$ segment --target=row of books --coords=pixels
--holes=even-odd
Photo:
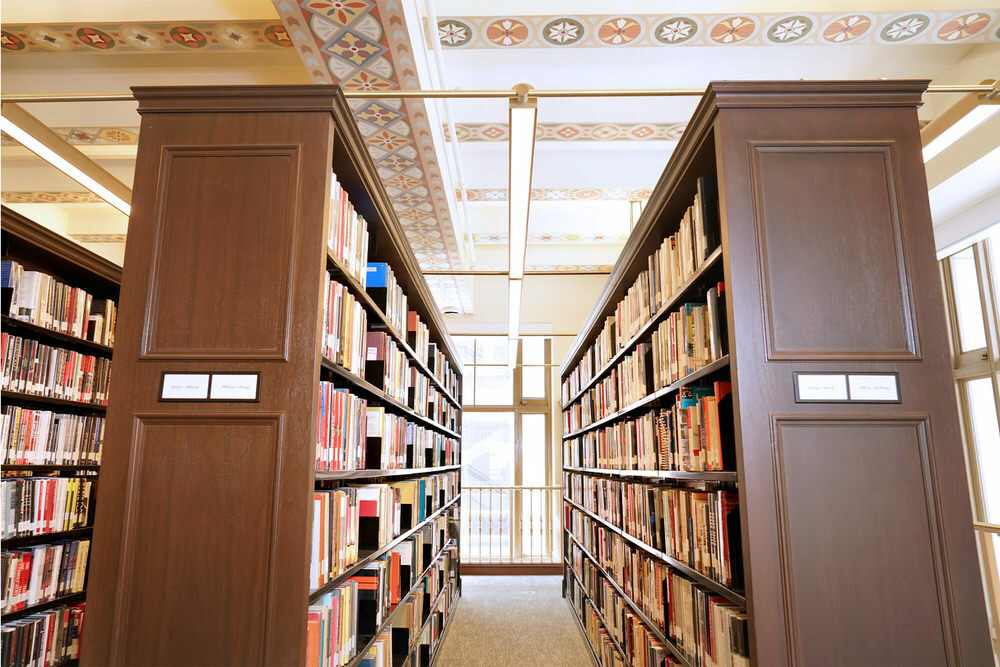
[[[653,384],[656,390],[679,380],[709,364],[722,358],[728,351],[725,329],[724,294],[724,283],[719,282],[707,291],[706,303],[686,303],[677,311],[672,312],[651,335]]]
[[[369,243],[369,234],[365,219],[356,212],[347,194],[333,173],[331,181],[330,204],[328,230],[328,247],[332,255],[339,261],[346,271],[363,285],[365,285]]]
[[[419,360],[429,367],[438,379],[452,395],[457,395],[457,377],[436,345],[430,342],[428,327],[421,321],[418,312],[407,309],[407,298],[388,264],[383,262],[368,262],[370,239],[366,221],[355,209],[347,193],[333,174],[331,181],[330,212],[328,246],[331,253],[349,274],[357,280],[382,310],[390,324],[403,336]],[[360,375],[353,365],[339,360],[335,354],[325,354],[329,358]],[[339,341],[338,345],[353,355],[354,348]],[[363,339],[366,328],[363,324],[353,332],[360,331]],[[328,283],[335,280],[328,274]],[[326,334],[335,333],[328,328]]]
[[[103,405],[107,405],[107,394],[110,375],[110,359],[82,354],[78,352],[50,346],[31,339],[2,333],[0,337],[0,388],[9,391]]]
[[[635,418],[614,423],[566,440],[563,444],[564,464],[571,466],[614,470],[709,471],[735,470],[731,382],[719,381],[710,385],[681,387],[676,396],[673,406],[654,409]]]
[[[575,587],[580,586],[579,580],[585,583],[583,589],[593,605],[601,611],[608,633],[612,635],[625,653],[627,664],[631,667],[658,667],[677,664],[667,648],[632,610],[624,599],[590,561],[582,560],[583,570],[575,570],[578,579],[573,582]]]
[[[564,485],[571,499],[645,544],[685,564],[727,587],[741,589],[743,585],[738,499],[737,491],[707,491],[633,483],[565,472]]]
[[[12,260],[1,260],[0,265],[0,285],[4,300],[4,313],[15,319],[78,338],[109,346],[114,344],[114,332],[117,314],[114,300],[96,298],[84,289],[65,284],[49,274],[39,271],[24,270],[22,265]]]
[[[322,318],[323,334],[321,341],[321,351],[324,357],[360,376],[364,374],[364,363],[366,348],[367,312],[361,303],[352,295],[347,287],[333,279],[332,275],[327,271],[325,280]]]
[[[83,416],[29,408],[13,405],[6,405],[0,418],[0,440],[3,446],[3,463],[10,465],[95,465],[100,463],[104,433],[104,418],[96,415]]]
[[[2,573],[0,579],[3,589],[3,613],[14,612],[59,597],[82,591],[85,584],[90,540],[62,541],[20,549],[4,550],[0,555],[2,562]]]
[[[647,268],[640,273],[616,307],[615,314],[607,318],[601,332],[563,384],[563,398],[564,404],[593,378],[593,374],[606,364],[617,351],[623,348],[702,266],[707,258],[720,243],[717,184],[714,178],[700,177],[698,182],[695,200],[682,217],[676,233],[664,239],[660,247],[647,258]]]
[[[750,667],[749,633],[747,615],[728,600],[678,574],[671,572],[668,577],[667,586],[671,603],[671,612],[669,620],[669,632],[696,667]]]
[[[574,590],[574,601],[578,612],[583,620],[586,637],[599,661],[600,667],[626,667],[625,658],[618,650],[613,641],[609,632],[602,622],[591,601],[585,597],[581,588],[575,583]]]
[[[51,534],[83,527],[88,525],[90,503],[94,488],[92,480],[78,477],[29,477],[25,478],[11,478],[0,480],[0,506],[3,510],[2,533],[3,539],[26,536]]]
[[[319,408],[317,414],[316,471],[417,468],[458,464],[459,444],[457,440],[395,414],[329,382],[321,382],[319,390]]]
[[[370,652],[378,646],[381,627],[393,613],[392,630],[384,631],[390,642],[386,647],[392,657],[392,635],[399,639],[404,655],[432,610],[431,601],[436,599],[445,575],[457,557],[457,550],[444,549],[440,542],[425,542],[429,534],[444,532],[436,526],[427,526],[425,531],[421,531],[403,542],[386,555],[367,564],[356,574],[324,595],[308,608],[306,665],[320,667],[337,667],[350,663],[369,640],[377,639],[361,661],[372,658],[380,665],[380,651]],[[395,614],[399,604],[405,607]]]
[[[347,485],[332,489],[315,490],[313,498],[313,516],[310,584],[312,589],[320,588],[357,562],[361,551],[376,551],[399,535],[414,528],[455,496],[458,488],[458,470],[410,480],[403,480],[385,484]]]
[[[428,350],[428,367],[439,381],[454,398],[459,395],[458,375],[452,368],[447,358],[441,349],[434,343],[430,343]]]
[[[24,618],[4,623],[0,628],[0,663],[7,667],[57,667],[67,661],[79,658],[80,646],[84,618],[85,602],[73,605],[63,606],[30,615]]]
[[[366,290],[385,315],[387,321],[395,330],[403,335],[407,330],[407,297],[390,266],[384,262],[369,262],[367,266]]]
[[[369,331],[366,336],[365,370],[364,375],[365,380],[379,388],[392,398],[403,404],[409,404],[409,391],[411,378],[409,360],[403,351],[387,333],[376,331]]]
[[[651,557],[648,553],[632,545],[615,533],[606,529],[572,507],[566,523],[574,535],[600,563],[601,567],[612,576],[625,593],[663,633],[672,638],[693,664],[703,667],[745,667],[749,666],[746,615],[734,604]],[[582,580],[591,588],[591,582],[603,578],[600,571],[575,543],[571,543],[571,560],[577,572],[583,572]]]

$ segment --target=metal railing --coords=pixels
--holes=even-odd
[[[471,564],[505,564],[560,563],[561,557],[561,486],[462,486],[461,540],[461,562]]]
[[[1000,665],[1000,566],[998,566],[998,551],[1000,551],[1000,525],[982,522],[974,522],[973,526],[978,539],[987,605],[991,624],[991,630],[995,658]]]

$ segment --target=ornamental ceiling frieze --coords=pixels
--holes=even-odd
[[[438,38],[443,48],[499,48],[636,47],[830,44],[949,44],[1000,40],[996,9],[970,9],[966,10],[915,10],[884,12],[813,12],[633,15],[575,15],[440,17],[438,23]]]

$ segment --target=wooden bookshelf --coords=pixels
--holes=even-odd
[[[681,665],[699,662],[650,619],[571,532],[570,513],[578,512],[684,577],[746,612],[751,664],[989,664],[991,653],[970,510],[916,112],[927,81],[712,82],[700,102],[608,280],[560,368],[566,382],[664,238],[674,233],[696,194],[698,177],[718,179],[721,246],[577,391],[562,393],[566,411],[639,345],[647,342],[666,315],[719,281],[725,284],[727,357],[682,379],[685,385],[722,376],[732,382],[736,470],[702,472],[606,469],[565,465],[564,474],[670,487],[737,490],[745,590],[730,588],[645,543],[566,494],[564,554],[576,545]],[[852,400],[809,401],[799,393],[798,374],[839,374],[845,387],[867,374],[895,378],[898,400],[876,401],[864,393]],[[564,436],[566,440],[673,402],[679,381]],[[565,562],[564,593],[568,595],[577,577]]]
[[[413,479],[460,470],[457,465],[381,470],[316,471],[316,446],[320,381],[328,382],[431,431],[459,440],[461,431],[461,363],[345,99],[334,85],[134,88],[142,120],[115,358],[115,391],[108,409],[109,454],[101,516],[96,525],[92,573],[100,585],[91,589],[83,664],[302,664],[306,661],[308,605],[413,534],[409,529],[374,551],[361,551],[358,562],[316,591],[309,585],[314,491],[344,484]],[[459,412],[456,426],[438,423],[321,354],[323,286],[327,271],[362,305],[370,331],[383,331]],[[457,392],[447,392],[378,305],[327,246],[333,174],[368,227],[368,262],[386,262],[460,382]],[[254,401],[160,401],[163,373],[200,373],[256,375],[258,392]],[[431,514],[457,523],[461,491]],[[461,591],[457,561],[451,575]]]
[[[86,249],[4,205],[0,210],[2,259],[15,261],[27,271],[41,271],[70,286],[84,289],[95,298],[118,300],[121,281],[121,267]],[[61,348],[96,357],[112,358],[113,351],[111,347],[11,317],[6,309],[0,316],[3,333],[39,342],[54,348]],[[4,479],[22,479],[26,477],[83,477],[93,482],[87,520],[92,524],[96,516],[99,464],[29,464],[3,463]],[[2,390],[3,405],[87,416],[103,416],[107,408],[103,405],[15,391]],[[92,525],[41,535],[13,537],[3,541],[4,550],[28,548],[64,540],[91,539]],[[86,601],[88,591],[85,587],[82,591],[69,594],[16,611],[2,614],[4,624],[65,605],[75,605]],[[94,581],[87,572],[86,579],[88,585]],[[75,664],[77,660],[71,659],[62,664]],[[4,307],[10,302],[5,294]]]

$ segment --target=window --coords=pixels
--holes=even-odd
[[[996,629],[1000,618],[1000,571],[997,566],[1000,549],[1000,451],[1000,361],[998,321],[1000,290],[1000,228],[985,239],[949,256],[940,263],[950,319],[955,378],[965,441],[976,534],[982,561],[984,583],[991,622]]]
[[[558,471],[553,468],[553,409],[551,342],[548,338],[531,336],[521,338],[511,365],[508,355],[510,348],[506,336],[453,336],[464,366],[463,411],[463,495],[462,532],[462,562],[482,563],[558,562],[560,545]]]

